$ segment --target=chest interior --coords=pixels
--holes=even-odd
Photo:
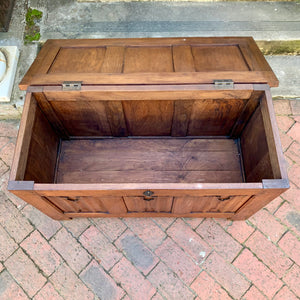
[[[263,179],[280,179],[278,162],[272,159],[272,139],[269,135],[269,119],[265,116],[267,102],[265,90],[253,89],[251,85],[238,85],[232,90],[217,90],[211,85],[157,86],[142,86],[97,87],[93,86],[84,87],[79,91],[62,91],[60,87],[44,87],[28,94],[30,104],[28,109],[32,119],[32,128],[28,144],[28,152],[25,166],[22,172],[18,172],[16,180],[25,180],[37,183],[226,183],[259,182]]]

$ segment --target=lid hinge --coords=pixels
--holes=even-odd
[[[82,81],[64,81],[62,84],[62,90],[64,91],[68,91],[81,90]]]
[[[229,89],[234,89],[234,84],[233,80],[229,79],[225,79],[223,80],[214,80],[214,85],[216,89],[222,89],[220,90]]]

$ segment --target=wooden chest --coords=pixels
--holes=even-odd
[[[27,92],[9,183],[9,190],[54,219],[68,219],[76,217],[168,217],[212,217],[229,218],[235,220],[246,219],[288,188],[289,184],[274,114],[269,86],[277,86],[279,82],[252,38],[188,38],[77,40],[48,40],[19,86]]]

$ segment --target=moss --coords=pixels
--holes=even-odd
[[[26,26],[24,36],[24,43],[26,44],[30,43],[34,41],[38,41],[40,38],[40,27],[35,24],[42,18],[43,14],[42,12],[36,9],[28,8],[26,15]]]
[[[37,32],[32,35],[28,35],[30,34],[25,35],[24,40],[25,44],[35,41],[38,41],[40,38],[40,33],[38,32]]]
[[[34,9],[28,8],[26,15],[26,25],[30,27],[35,25],[35,23],[41,19],[43,14],[42,12],[36,9]]]
[[[260,49],[264,55],[300,55],[300,40],[292,40],[290,41],[257,41],[257,43]]]

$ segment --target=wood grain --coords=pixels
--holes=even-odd
[[[241,136],[241,146],[243,158],[246,181],[249,182],[259,182],[263,179],[273,179],[273,174],[272,167],[270,159],[270,154],[268,150],[268,147],[265,129],[264,127],[262,115],[260,106],[255,112],[248,123],[243,132]]]
[[[124,47],[120,47],[110,46],[112,47],[107,47],[106,50],[104,60],[101,69],[101,73],[122,73],[123,69],[123,65],[125,49]]]
[[[78,48],[74,47],[70,48],[64,48],[62,47],[55,58],[48,72],[49,74],[53,73],[57,74],[62,73],[88,73],[92,72],[96,73],[100,72],[103,63],[106,50],[104,47],[95,47],[91,48],[87,47],[82,48],[82,47]]]
[[[27,93],[25,99],[21,122],[20,124],[16,146],[14,152],[13,162],[11,168],[10,176],[10,180],[24,180],[25,171],[26,169],[29,152],[30,143],[35,119],[35,113],[37,108],[37,104],[35,98],[31,93]]]
[[[124,65],[124,73],[152,73],[169,72],[173,72],[172,48],[168,47],[150,47],[144,46],[146,47],[127,47],[125,52]]]
[[[219,213],[230,212],[234,213],[251,197],[248,195],[233,195],[231,194],[227,195],[221,194],[223,195],[217,195],[201,197],[175,197],[173,209],[172,213],[196,213],[217,212]],[[226,199],[228,198],[230,199],[222,201],[218,199]]]
[[[54,131],[46,118],[39,108],[38,106],[35,112],[35,120],[32,128],[32,132],[25,173],[24,180],[28,180],[37,182],[42,183],[53,183],[55,173],[58,147],[60,139]]]
[[[166,213],[171,213],[172,205],[173,201],[173,197],[153,197],[153,200],[147,201],[145,201],[143,197],[124,197],[124,201],[128,210],[129,213],[136,212],[149,212]]]
[[[180,45],[182,46],[173,46],[172,51],[173,49],[173,54],[174,68],[175,72],[195,72],[194,58],[193,57],[192,51],[190,46]]]
[[[69,138],[69,134],[65,127],[63,125],[61,121],[58,117],[53,108],[47,99],[44,93],[40,92],[41,93],[33,93],[34,96],[37,101],[40,108],[43,112],[49,121],[51,125],[54,129],[57,135],[61,137],[62,138],[67,139]]]
[[[222,71],[248,71],[249,69],[245,60],[237,45],[225,45],[223,46],[218,45],[214,46],[193,46],[192,49],[196,71],[199,72]]]
[[[75,212],[80,212],[84,213],[87,212],[91,213],[95,212],[100,213],[108,213],[115,214],[126,213],[127,211],[123,201],[122,197],[94,197],[76,196],[78,197],[62,196],[58,197],[52,196],[47,196],[46,199],[62,210],[66,213]]]
[[[240,163],[238,150],[233,140],[218,140],[215,145],[212,140],[182,139],[175,140],[171,139],[160,140],[160,139],[141,139],[108,139],[63,141],[61,151],[57,174],[57,182],[63,183],[112,182],[126,183],[135,182],[242,182],[242,175],[240,169]]]
[[[110,127],[111,133],[112,136],[116,136],[123,137],[128,135],[127,125],[126,125],[123,107],[122,102],[110,101],[109,101],[105,103],[105,105],[106,113],[108,122]]]
[[[214,79],[231,79],[236,83],[267,83],[271,86],[278,86],[278,80],[262,55],[252,38],[245,37],[211,38],[196,38],[125,39],[57,40],[47,41],[35,62],[20,84],[20,89],[27,89],[29,85],[43,85],[60,84],[67,79],[71,81],[83,81],[83,84],[165,84],[212,83]]]
[[[204,100],[200,100],[194,101],[188,129],[187,135],[193,136],[204,135],[229,136],[232,129],[236,121],[244,107],[245,103],[242,99],[223,100],[209,99]]]
[[[173,101],[153,101],[124,101],[123,104],[124,113],[128,127],[129,134],[132,136],[156,136],[167,135],[167,136],[171,134],[171,130],[173,115]]]
[[[50,105],[55,113],[59,118],[64,127],[68,131],[69,135],[74,136],[80,135],[83,136],[101,136],[112,135],[106,112],[106,108],[105,104],[101,101],[92,101],[94,102],[86,101],[79,101],[75,102],[69,101],[51,101]]]

